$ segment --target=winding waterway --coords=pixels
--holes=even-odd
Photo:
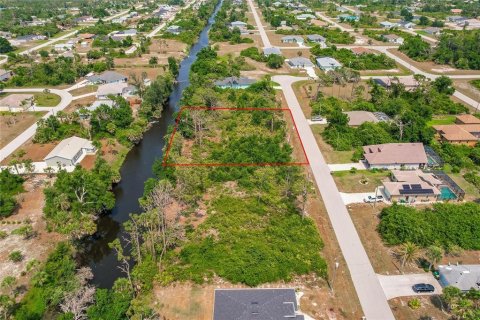
[[[110,214],[101,217],[98,222],[98,231],[96,235],[82,244],[83,248],[80,259],[82,264],[90,266],[94,275],[93,282],[99,288],[111,288],[116,279],[125,275],[117,268],[118,264],[116,254],[107,245],[118,237],[121,239],[124,234],[122,223],[128,220],[130,213],[138,214],[142,211],[137,200],[143,195],[144,183],[148,178],[153,177],[152,166],[157,159],[161,159],[163,155],[164,139],[169,125],[175,121],[173,115],[178,109],[183,90],[189,85],[189,74],[191,66],[196,60],[197,53],[209,44],[208,33],[214,21],[222,2],[221,0],[216,6],[214,11],[207,24],[202,31],[196,44],[191,47],[189,55],[180,64],[179,73],[177,77],[177,82],[169,98],[169,103],[163,112],[161,117],[145,134],[141,143],[135,146],[129,153],[120,171],[123,180],[112,189],[115,195],[116,203]]]

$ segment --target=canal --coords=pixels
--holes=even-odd
[[[129,214],[137,214],[142,211],[137,200],[143,195],[144,183],[148,178],[153,177],[152,166],[157,159],[161,160],[163,155],[164,139],[169,126],[175,121],[174,113],[179,110],[179,104],[183,91],[189,84],[189,75],[191,66],[196,60],[197,53],[209,44],[208,33],[221,6],[222,0],[216,6],[214,11],[207,24],[202,31],[196,44],[191,47],[189,55],[180,64],[179,73],[177,77],[177,82],[169,98],[168,106],[164,110],[161,117],[145,134],[141,143],[133,147],[127,156],[120,172],[122,179],[113,189],[115,195],[116,203],[110,214],[102,216],[98,222],[98,230],[96,234],[82,244],[83,248],[80,257],[80,263],[90,266],[94,275],[93,284],[100,288],[111,288],[116,279],[125,275],[117,268],[118,264],[115,252],[109,248],[108,244],[117,238],[121,239],[125,235],[122,224],[129,219]]]

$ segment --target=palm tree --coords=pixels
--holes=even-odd
[[[427,258],[428,258],[430,262],[429,267],[429,271],[431,270],[432,266],[441,260],[443,256],[443,249],[440,247],[436,245],[432,245],[428,247],[425,254]]]
[[[408,241],[403,244],[400,247],[397,252],[397,254],[401,259],[401,266],[404,268],[405,264],[409,264],[413,262],[419,258],[420,256],[420,248],[415,244],[411,242]]]

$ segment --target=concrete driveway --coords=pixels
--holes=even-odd
[[[422,274],[391,275],[377,275],[381,285],[388,300],[396,297],[440,294],[442,293],[442,288],[438,282],[431,273],[424,273]],[[434,293],[415,293],[412,288],[412,286],[419,283],[424,283],[433,285],[435,289]]]
[[[358,170],[365,170],[367,169],[364,162],[360,161],[359,162],[353,163],[333,164],[328,164],[329,169],[333,172],[334,171],[347,171],[353,168],[357,169]]]

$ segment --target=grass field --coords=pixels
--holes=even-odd
[[[427,122],[428,127],[429,126],[438,125],[444,125],[451,124],[455,123],[456,116],[454,115],[445,115],[441,116],[436,116],[431,120]]]
[[[480,80],[473,80],[470,82],[475,88],[480,89]]]
[[[56,106],[60,103],[61,99],[58,95],[51,93],[47,93],[41,92],[43,93],[36,93],[34,94],[35,98],[35,103],[36,101],[37,106],[51,107],[55,107]]]
[[[349,171],[342,171],[332,172],[332,175],[339,189],[339,191],[344,192],[353,193],[374,192],[377,186],[381,185],[382,180],[384,180],[388,177],[389,171],[372,172],[372,171],[363,170],[361,171],[357,171],[353,173]]]

